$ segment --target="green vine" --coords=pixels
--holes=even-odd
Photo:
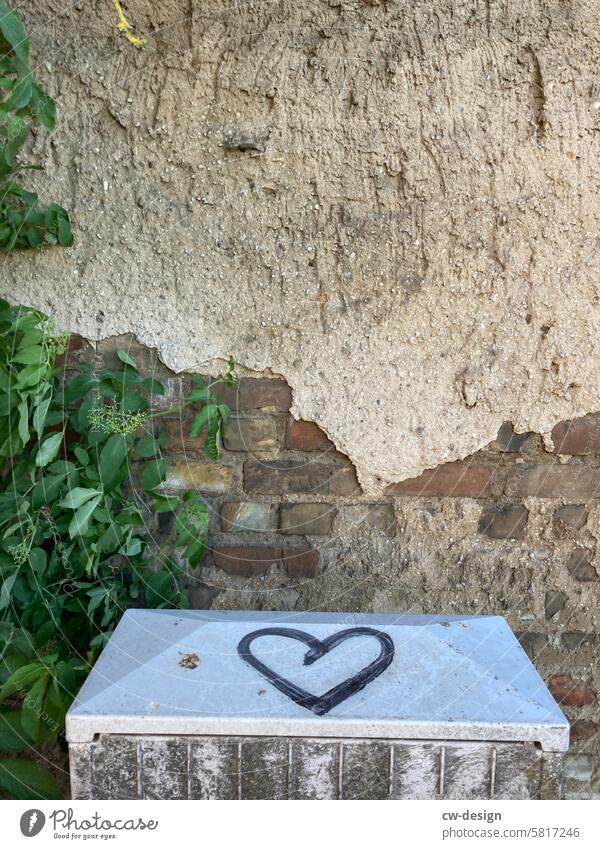
[[[73,245],[73,236],[67,211],[58,204],[51,204],[45,208],[40,208],[38,194],[23,188],[17,180],[23,170],[39,168],[37,166],[22,164],[19,159],[19,153],[26,142],[33,126],[37,124],[53,133],[56,121],[56,109],[54,101],[37,83],[29,61],[30,43],[19,16],[0,0],[0,248],[7,254],[15,248],[40,248],[45,245]]]
[[[203,498],[192,489],[179,497],[168,492],[167,430],[160,426],[165,415],[190,418],[192,436],[204,435],[204,452],[216,460],[230,412],[214,390],[218,384],[235,385],[233,359],[225,376],[210,382],[195,374],[192,387],[178,406],[157,410],[159,396],[166,394],[161,380],[141,374],[135,361],[124,349],[117,349],[119,367],[94,369],[92,364],[80,362],[73,373],[66,374],[56,357],[65,350],[66,338],[55,334],[51,321],[39,311],[10,305],[0,298],[0,793],[15,798],[59,798],[62,792],[51,773],[26,755],[44,745],[64,746],[64,718],[69,705],[127,607],[189,607],[188,588],[192,571],[202,563],[206,549],[209,513]]]

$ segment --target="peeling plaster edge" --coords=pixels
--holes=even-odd
[[[495,440],[502,423],[512,421],[509,413],[498,416],[489,432],[484,437],[477,439],[467,452],[448,456],[436,463],[420,463],[407,467],[401,475],[386,476],[385,472],[369,469],[366,464],[357,463],[345,447],[320,419],[303,412],[302,405],[297,400],[297,392],[292,378],[287,376],[285,372],[273,370],[269,364],[256,362],[251,367],[236,359],[236,366],[242,370],[242,376],[266,376],[284,379],[292,392],[292,404],[289,410],[295,419],[314,422],[328,437],[338,452],[346,456],[355,468],[358,480],[365,495],[381,498],[389,485],[418,477],[424,472],[433,470],[447,463],[462,461],[481,450]],[[88,327],[81,327],[81,323],[77,318],[72,322],[64,323],[50,315],[58,330],[79,335],[97,348],[98,344],[115,336],[130,334],[140,345],[156,350],[160,362],[177,375],[184,372],[197,373],[217,367],[223,375],[226,371],[230,354],[213,353],[202,361],[191,360],[186,356],[174,356],[167,345],[161,345],[152,340],[143,330],[136,330],[130,325],[122,328],[114,320],[99,328],[94,338],[90,335]],[[565,419],[563,415],[545,422],[544,430],[526,425],[514,428],[516,433],[532,432],[541,435],[546,452],[553,453],[555,448],[551,435],[551,429]],[[48,305],[23,304],[12,297],[10,293],[0,293],[3,298],[17,306],[31,307],[47,315]],[[580,416],[592,414],[600,409],[578,410]],[[564,455],[557,455],[559,460],[564,461]]]

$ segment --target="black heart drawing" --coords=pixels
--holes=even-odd
[[[321,640],[300,630],[274,627],[261,629],[250,633],[243,637],[238,646],[238,652],[242,659],[255,669],[280,691],[301,706],[320,716],[328,713],[331,709],[362,689],[381,674],[392,662],[395,652],[393,641],[387,634],[368,627],[357,627],[343,630]],[[315,696],[278,675],[254,656],[250,648],[253,641],[260,636],[281,636],[301,641],[309,647],[304,657],[303,665],[310,665],[347,639],[357,636],[371,636],[379,641],[381,649],[378,657],[355,675],[339,684],[320,696]]]

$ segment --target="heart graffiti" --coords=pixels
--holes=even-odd
[[[280,628],[274,627],[261,629],[250,633],[243,637],[238,646],[238,652],[241,658],[270,682],[276,688],[301,706],[320,716],[326,714],[333,708],[360,690],[384,672],[393,660],[394,654],[394,644],[389,635],[369,627],[355,627],[338,632],[321,640],[305,632],[290,628]],[[369,636],[378,640],[381,648],[377,658],[353,676],[345,680],[320,696],[313,695],[277,674],[252,653],[251,646],[254,640],[263,636],[280,636],[300,641],[308,646],[303,663],[308,666],[321,658],[345,640],[359,636]]]

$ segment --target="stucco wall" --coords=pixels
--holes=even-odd
[[[599,409],[598,156],[600,152],[599,21],[594,0],[391,2],[289,0],[249,3],[130,0],[126,14],[149,44],[138,52],[117,32],[111,3],[32,0],[20,9],[31,32],[39,76],[58,99],[59,127],[50,144],[40,135],[36,151],[46,166],[39,187],[71,210],[77,239],[75,248],[3,259],[1,293],[50,312],[62,326],[94,339],[129,331],[158,350],[173,369],[194,369],[232,353],[243,367],[282,374],[293,389],[293,414],[317,422],[354,463],[363,486],[375,492],[383,481],[401,480],[448,460],[466,456],[491,441],[505,420],[521,431],[549,432],[555,421]]]

